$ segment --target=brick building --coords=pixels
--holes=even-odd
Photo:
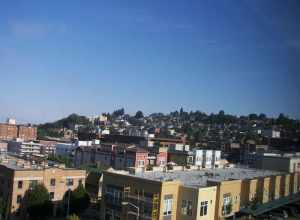
[[[31,140],[35,140],[37,137],[37,128],[32,126],[20,125],[10,124],[0,123],[0,140],[14,140],[12,139],[20,138],[26,141]]]

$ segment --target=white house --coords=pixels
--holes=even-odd
[[[195,166],[199,166],[203,168],[215,168],[216,166],[216,162],[217,164],[220,159],[221,161],[221,151],[217,150],[196,149],[195,149],[193,151],[194,162],[193,162]]]

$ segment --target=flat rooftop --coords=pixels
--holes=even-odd
[[[207,181],[220,181],[233,180],[254,179],[260,177],[264,177],[283,174],[283,172],[272,171],[266,170],[260,170],[244,168],[228,168],[224,169],[212,169],[194,170],[176,171],[160,172],[162,171],[144,172],[133,174],[128,174],[128,175],[151,180],[163,182],[164,181],[178,181],[182,182],[185,186],[198,188],[207,186]]]
[[[0,165],[4,166],[7,168],[14,170],[41,170],[53,167],[67,169],[64,164],[60,164],[55,162],[46,160],[41,162],[36,161],[32,159],[25,160],[25,159],[18,157],[10,155],[0,155]]]

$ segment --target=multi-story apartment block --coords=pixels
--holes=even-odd
[[[212,150],[198,149],[194,149],[193,152],[193,165],[202,167],[203,168],[214,168],[218,166],[218,161],[222,160],[221,159],[221,151],[217,150]]]
[[[42,144],[33,142],[34,141],[26,142],[21,140],[17,140],[15,141],[9,141],[8,144],[8,152],[21,156],[32,155],[41,155],[42,151]]]
[[[19,125],[13,124],[5,124],[1,123],[0,126],[0,140],[12,140],[17,138],[21,138],[24,140],[35,140],[37,137],[37,128],[32,126]]]
[[[102,192],[102,217],[104,220],[117,219],[135,219],[144,220],[148,219],[157,220],[216,220],[233,219],[237,216],[243,216],[244,220],[251,216],[257,216],[271,209],[300,199],[300,177],[299,173],[285,173],[273,171],[267,171],[237,168],[230,168],[226,169],[215,169],[174,171],[149,171],[132,174],[124,171],[109,172],[105,172],[103,177]]]
[[[8,146],[7,142],[1,142],[0,140],[0,155],[6,155],[7,151],[7,144]]]
[[[146,168],[149,163],[148,156],[148,151],[143,148],[137,147],[134,145],[128,146],[124,145],[104,144],[99,145],[87,147],[78,147],[75,152],[74,163],[77,167],[82,165],[91,164],[100,164],[117,169],[124,169],[129,167],[142,168]]]
[[[75,150],[77,147],[77,145],[73,143],[57,143],[55,146],[55,155],[59,156],[72,157],[74,156]]]
[[[62,200],[64,195],[69,189],[74,190],[80,183],[85,184],[86,174],[86,170],[72,169],[66,168],[62,165],[54,165],[42,164],[40,165],[17,158],[13,157],[6,157],[5,159],[1,159],[0,168],[0,194],[8,203],[10,219],[14,219],[19,213],[19,209],[22,203],[22,200],[27,190],[30,190],[35,184],[44,184],[49,191],[51,200],[55,202]]]
[[[18,138],[20,138],[26,141],[32,140],[36,140],[37,136],[37,129],[36,127],[20,125],[18,127]]]
[[[18,134],[18,129],[16,125],[12,124],[2,124],[1,122],[0,127],[0,140],[11,140],[15,138],[17,138]]]

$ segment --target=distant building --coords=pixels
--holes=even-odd
[[[77,146],[73,143],[57,143],[55,146],[55,155],[59,156],[72,157],[74,156],[75,150]]]
[[[6,155],[7,151],[7,145],[9,145],[5,142],[1,142],[0,140],[0,155]]]
[[[202,168],[214,168],[218,167],[218,163],[221,159],[221,151],[217,150],[196,149],[195,149],[193,151],[194,160],[193,161],[193,165],[198,166],[199,166]]]
[[[271,138],[280,138],[281,136],[281,135],[280,131],[279,131],[272,129],[266,129],[264,130],[263,130],[262,134],[264,137]]]
[[[18,128],[18,138],[20,138],[26,141],[32,140],[36,140],[37,136],[37,129],[36,127],[21,125],[19,125]]]
[[[26,142],[22,140],[17,140],[15,141],[9,141],[8,144],[8,152],[13,153],[20,156],[24,156],[29,155],[27,156],[34,155],[41,155],[42,151],[42,144],[33,142],[34,141]]]
[[[6,122],[8,123],[6,124],[15,125],[16,125],[16,119],[12,118],[8,118]]]
[[[48,190],[50,194],[50,199],[53,201],[61,201],[66,193],[69,189],[74,190],[80,183],[85,184],[86,174],[86,170],[72,169],[67,169],[60,165],[55,166],[47,164],[35,164],[34,161],[27,161],[13,157],[8,157],[4,160],[1,160],[0,167],[0,192],[1,196],[7,203],[8,212],[10,219],[17,219],[17,217],[20,213],[19,209],[22,204],[22,201],[25,193],[37,184],[43,184]]]
[[[0,140],[12,140],[17,138],[21,138],[24,140],[36,140],[37,136],[37,128],[32,126],[21,125],[11,124],[2,124],[4,123],[0,124]]]
[[[143,148],[137,147],[133,145],[129,146],[124,145],[108,144],[101,144],[100,146],[96,146],[88,147],[84,146],[76,148],[74,160],[75,167],[76,166],[86,165],[91,164],[98,164],[117,169],[123,169],[131,167],[140,168],[146,168],[149,163],[148,158],[148,151]]]
[[[18,137],[18,127],[16,125],[6,124],[0,124],[0,140],[10,140],[14,139]]]
[[[260,169],[269,170],[273,170],[287,172],[300,172],[300,154],[283,154],[285,155],[277,154],[263,154],[257,159],[256,164],[256,168]]]

